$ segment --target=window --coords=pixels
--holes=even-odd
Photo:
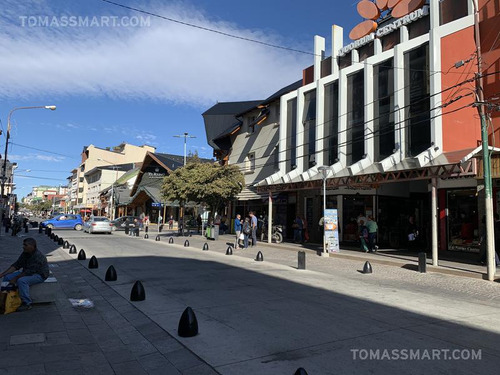
[[[333,83],[325,86],[324,102],[324,127],[325,133],[323,142],[324,160],[326,165],[332,165],[338,161],[338,104],[339,106],[338,97],[338,80]]]
[[[405,54],[405,84],[406,122],[405,126],[406,128],[407,156],[416,156],[425,150],[430,147],[431,139],[430,112],[430,94],[429,59],[429,46],[426,44],[406,53]]]
[[[347,116],[347,164],[350,165],[362,159],[364,152],[364,72],[362,70],[348,77],[347,88],[348,111]]]
[[[79,194],[80,193],[83,193],[83,187],[82,187],[78,189]]]
[[[286,154],[286,160],[287,166],[286,171],[288,172],[296,167],[296,149],[297,145],[296,142],[297,120],[297,115],[296,117],[297,109],[297,99],[295,98],[287,101],[287,115]]]
[[[316,139],[316,91],[312,90],[304,94],[304,109],[303,116],[304,134],[306,138],[305,149],[304,161],[304,165],[308,168],[312,167],[316,164],[315,159],[315,155],[316,149],[315,145]]]
[[[245,172],[248,173],[253,173],[253,172],[255,169],[255,153],[253,152],[251,153],[249,153],[245,159]]]
[[[460,18],[464,17],[468,15],[468,0],[441,0],[439,5],[440,9],[440,25],[448,23]]]
[[[374,148],[375,160],[379,161],[384,159],[392,154],[395,148],[395,116],[397,120],[399,115],[395,112],[394,105],[394,77],[393,60],[391,59],[374,66]],[[396,124],[398,130],[402,124]]]
[[[253,116],[249,119],[248,132],[249,134],[253,134],[255,131],[255,121],[256,117],[254,116]]]
[[[81,167],[81,172],[85,171],[85,164],[82,164]]]
[[[83,182],[84,180],[83,176],[82,178],[81,176],[79,179],[79,182]]]

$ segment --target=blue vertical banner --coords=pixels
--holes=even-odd
[[[337,209],[325,209],[324,212],[325,213],[324,218],[324,226],[326,242],[326,251],[330,253],[339,252],[339,245],[338,222],[338,216]]]

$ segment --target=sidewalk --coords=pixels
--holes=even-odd
[[[39,248],[48,255],[49,265],[60,286],[55,303],[34,305],[31,311],[0,316],[0,374],[48,374],[67,375],[90,374],[96,375],[105,374],[193,374],[218,374],[213,369],[111,288],[46,236],[38,233],[38,229],[32,229],[29,234],[23,234],[18,237],[4,236],[0,237],[0,267],[2,271],[15,261],[22,251],[22,239],[28,236],[35,237]],[[96,305],[92,309],[75,308],[69,303],[68,298],[90,298]]]
[[[348,248],[342,247],[339,253],[331,253],[329,258],[336,258],[364,262],[368,261],[373,264],[378,264],[397,267],[399,268],[403,267],[417,271],[418,267],[418,253],[414,254],[394,249],[380,249],[375,253],[365,253],[352,247]],[[432,259],[430,254],[427,254],[427,272],[436,273],[487,280],[486,266],[483,266],[458,259],[450,260],[439,259],[437,267],[432,266]],[[273,257],[273,261],[278,263],[290,265],[290,254],[286,255],[288,251],[296,253],[291,257],[295,260],[296,266],[297,251],[304,251],[308,254],[313,255],[319,255],[322,250],[322,246],[315,244],[298,244],[285,242],[278,244],[258,241],[256,249],[249,247],[248,252],[252,252],[253,256],[264,247],[268,251],[272,249],[284,254],[282,261],[279,256]],[[187,236],[177,236],[177,232],[173,231],[165,231],[160,234],[162,241],[169,237],[173,237],[176,243],[183,243],[187,238],[190,242],[195,241],[191,246],[202,246],[205,242],[209,244],[211,250],[222,252],[226,251],[228,246],[234,245],[234,235],[231,234],[221,235],[217,241],[209,240],[198,234],[193,234],[191,237]],[[500,280],[500,269],[497,268],[495,279],[496,281]],[[149,235],[153,240],[158,233],[155,231],[150,231]],[[451,254],[446,254],[446,259],[450,259]],[[241,255],[242,251],[236,251],[239,255]],[[438,256],[443,256],[443,254],[438,254]],[[145,235],[141,232],[141,236]]]

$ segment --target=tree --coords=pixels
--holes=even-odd
[[[241,191],[244,185],[244,177],[237,166],[222,166],[216,163],[200,163],[192,162],[183,167],[176,170],[164,179],[162,187],[162,195],[167,200],[178,200],[182,206],[189,201],[199,204],[206,204],[210,209],[212,217],[214,212],[219,212],[227,202],[234,199]]]

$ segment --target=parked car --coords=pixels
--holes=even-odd
[[[91,216],[89,220],[84,223],[84,232],[88,232],[89,234],[96,233],[106,233],[111,234],[113,230],[113,224],[107,217],[99,216]]]
[[[140,222],[140,218],[137,216],[122,216],[112,220],[112,222],[114,226],[114,230],[125,230],[127,219],[129,224],[129,228],[135,228],[134,219],[136,219]]]
[[[81,230],[83,227],[83,221],[80,215],[76,214],[61,214],[49,219],[44,221],[40,224],[42,228],[69,229]]]

